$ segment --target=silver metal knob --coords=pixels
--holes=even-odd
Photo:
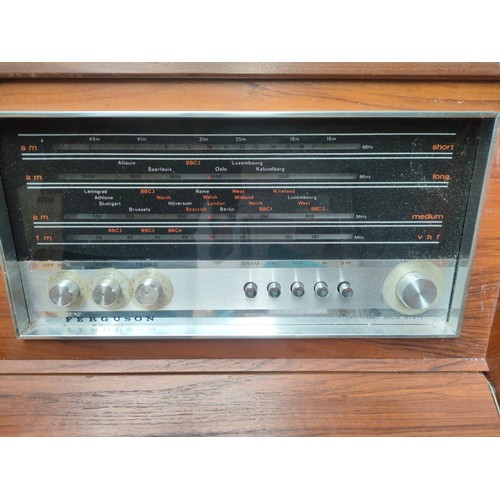
[[[436,299],[438,291],[436,284],[427,276],[419,272],[411,272],[400,278],[397,284],[396,292],[398,297],[404,305],[411,309],[416,310],[427,309],[432,306]]]
[[[257,285],[253,282],[249,282],[244,285],[244,292],[246,297],[251,298],[255,298],[257,294],[258,289]]]
[[[297,297],[301,297],[303,296],[305,292],[305,288],[302,282],[294,282],[291,286],[290,288],[293,295]]]
[[[114,304],[121,298],[123,293],[121,287],[117,281],[113,279],[107,278],[98,282],[94,289],[92,293],[92,297],[95,302],[102,307],[110,307]]]
[[[322,298],[326,297],[329,293],[328,285],[325,282],[321,281],[316,283],[314,287],[314,291],[318,296]]]
[[[77,283],[72,280],[68,279],[63,279],[58,282],[49,289],[49,298],[55,305],[63,307],[67,307],[76,301],[80,295],[80,289]]]
[[[278,298],[281,294],[281,285],[277,282],[272,282],[268,284],[267,290],[269,295],[273,298]]]
[[[350,283],[346,281],[340,282],[337,288],[338,292],[342,298],[346,300],[350,299],[353,295],[354,291]]]
[[[147,307],[151,307],[159,303],[161,298],[163,294],[163,288],[161,284],[157,279],[151,278],[146,278],[140,283],[135,292],[135,299],[142,305]]]

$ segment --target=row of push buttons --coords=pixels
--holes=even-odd
[[[350,283],[346,281],[342,281],[337,286],[337,291],[343,299],[350,299],[354,293],[353,289]],[[329,289],[328,284],[323,281],[319,281],[313,286],[314,293],[318,296],[322,298],[326,297],[329,293]],[[280,283],[273,281],[267,285],[267,291],[270,297],[274,298],[278,298],[281,294],[282,289]],[[293,295],[297,297],[301,297],[306,293],[306,288],[302,282],[297,281],[291,284],[290,290]],[[247,282],[243,288],[246,297],[250,298],[254,298],[257,296],[258,288],[257,284],[253,282]]]

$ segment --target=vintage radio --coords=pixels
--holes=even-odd
[[[20,338],[343,337],[451,337],[459,335],[474,241],[495,130],[495,113],[474,113],[3,113],[0,118],[1,148],[0,230],[6,280],[17,331]]]

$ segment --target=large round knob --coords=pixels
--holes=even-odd
[[[430,261],[420,260],[413,260],[409,261],[404,261],[396,265],[387,275],[384,281],[382,292],[386,304],[398,313],[411,316],[414,315],[419,315],[434,307],[439,306],[444,288],[445,280],[442,268]]]
[[[163,295],[163,288],[159,280],[154,278],[148,277],[141,282],[136,289],[135,294],[135,299],[142,305],[146,307],[153,307],[159,304]]]
[[[115,280],[111,278],[106,278],[99,281],[96,285],[92,293],[92,297],[94,301],[100,306],[106,308],[111,307],[122,297],[123,293],[122,289],[119,283]]]
[[[436,300],[438,292],[438,289],[433,280],[423,273],[417,272],[411,272],[401,277],[397,283],[396,292],[398,297],[405,306],[413,310],[421,310],[430,308]]]
[[[49,298],[55,305],[63,307],[68,307],[73,304],[80,296],[80,288],[76,282],[70,279],[62,279],[53,285],[49,290]]]

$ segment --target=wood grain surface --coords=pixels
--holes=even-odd
[[[416,436],[439,435],[462,436],[500,436],[500,422],[485,377],[478,373],[432,373],[376,374],[367,373],[309,374],[236,374],[51,376],[0,376],[0,436],[204,436],[223,435],[258,436],[344,436],[349,435]]]
[[[293,63],[265,62],[234,62],[230,63],[204,62],[176,63],[161,62],[151,63],[116,63],[110,62],[88,63],[0,63],[0,78],[125,78],[171,78],[284,79],[412,79],[439,80],[500,80],[500,63],[475,63],[471,62],[453,63],[440,62],[432,63],[319,63],[297,62]]]
[[[285,372],[330,372],[363,371],[396,373],[406,371],[456,372],[461,371],[488,371],[488,366],[484,358],[469,359],[451,358],[379,358],[271,358],[267,359],[237,358],[196,358],[165,359],[51,359],[1,360],[0,365],[0,375],[5,374],[89,374],[102,373],[106,374],[175,373],[192,373]],[[99,345],[95,348],[99,351]]]
[[[233,81],[150,80],[54,81],[35,80],[31,81],[0,81],[0,111],[46,111],[50,110],[73,111],[77,110],[113,111],[312,111],[500,111],[500,85],[495,82],[415,82],[379,81]]]
[[[488,377],[492,382],[496,390],[497,397],[500,401],[500,306],[497,302],[497,306],[493,323],[490,335],[489,345],[488,346],[486,359],[488,367]]]
[[[500,295],[498,296],[494,315],[494,319],[490,331],[490,335],[486,358],[488,366],[488,376],[492,382],[495,389],[496,389],[497,399],[500,399]],[[500,147],[497,147],[495,155],[495,163],[500,165]],[[500,203],[500,196],[497,200],[497,203]],[[500,262],[497,262],[497,267],[500,267]]]
[[[205,371],[211,363],[215,370],[226,369],[257,370],[260,365],[270,369],[281,369],[288,363],[296,370],[320,369],[337,370],[393,370],[406,362],[415,370],[482,370],[486,368],[485,357],[500,285],[500,227],[497,222],[500,217],[500,165],[497,158],[491,177],[479,235],[478,246],[474,262],[462,336],[458,339],[407,340],[365,339],[276,340],[132,341],[21,341],[14,338],[4,290],[0,288],[0,359],[4,359],[5,372],[22,372],[31,368],[25,362],[15,366],[14,360],[63,360],[63,372],[99,371],[99,360],[109,361],[106,370],[120,369],[120,361],[128,360],[131,372],[143,369],[157,372],[180,369],[195,370],[202,365]],[[0,110],[225,110],[284,111],[303,110],[364,111],[368,110],[475,111],[500,110],[500,84],[488,82],[381,82],[359,81],[179,81],[113,80],[91,81],[36,81],[6,81],[0,84]]]

